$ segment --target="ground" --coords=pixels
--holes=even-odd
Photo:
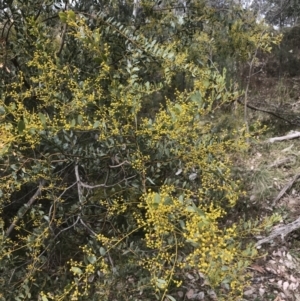
[[[295,175],[300,174],[300,138],[278,142],[268,143],[268,138],[286,135],[291,131],[296,131],[300,129],[298,125],[292,125],[269,114],[253,110],[249,115],[251,119],[259,119],[268,126],[266,132],[258,137],[257,142],[252,143],[250,149],[250,156],[243,163],[249,179],[247,190],[249,208],[256,208],[255,212],[260,212],[261,217],[276,212],[282,216],[282,221],[277,227],[287,224],[296,220],[300,217],[300,181],[296,181],[277,202],[273,203],[281,191]],[[262,245],[260,251],[261,257],[250,267],[253,278],[250,286],[246,290],[243,297],[247,300],[262,301],[300,301],[300,229],[292,232],[283,238],[279,237],[268,243]],[[262,78],[258,84],[254,83],[250,92],[249,102],[273,112],[275,111],[284,117],[299,116],[300,84],[300,78],[285,78],[281,79],[271,78]]]

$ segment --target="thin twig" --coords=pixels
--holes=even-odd
[[[126,178],[123,179],[116,183],[112,185],[101,184],[92,186],[84,183],[82,182],[81,181],[81,186],[86,188],[93,189],[101,187],[110,188],[115,186],[123,182],[136,177],[136,175],[133,175],[133,176]]]
[[[126,159],[125,161],[117,165],[109,165],[110,168],[114,168],[119,167],[125,164],[130,164],[130,161],[129,163]]]
[[[82,219],[81,217],[80,219],[80,223],[89,231],[95,236],[97,235],[91,228],[86,225],[86,224]]]
[[[55,218],[55,205],[56,201],[60,199],[68,190],[77,184],[76,182],[72,184],[65,189],[64,190],[54,201],[50,207],[48,217],[49,215],[49,226],[51,230],[52,230],[52,229],[51,225]],[[51,220],[50,218],[52,210],[53,209],[53,212]],[[54,209],[52,208],[54,207]]]
[[[125,178],[116,183],[112,185],[106,185],[107,179],[106,177],[105,183],[96,185],[89,185],[81,181],[79,174],[78,165],[76,165],[75,168],[75,174],[77,182],[78,185],[79,183],[78,189],[78,193],[81,193],[81,187],[87,188],[90,189],[101,188],[99,187],[109,188],[113,187],[123,182],[133,178],[137,176],[136,175],[130,176],[132,177]],[[124,165],[126,161],[121,164],[119,164],[119,166]],[[118,166],[114,166],[112,167],[116,167]]]
[[[62,229],[54,238],[53,240],[55,241],[56,238],[63,232],[73,227],[78,223],[80,219],[80,215],[78,215],[76,221],[71,225],[66,228]]]

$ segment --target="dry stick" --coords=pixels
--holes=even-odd
[[[296,131],[294,132],[293,132],[287,135],[278,137],[271,138],[267,140],[267,142],[272,143],[278,141],[283,141],[293,139],[300,137],[300,132]]]
[[[282,120],[283,120],[288,123],[292,125],[299,125],[299,124],[287,119],[283,117],[278,114],[268,110],[256,107],[255,106],[248,103],[246,105],[241,99],[237,99],[238,103],[245,105],[249,108],[253,110],[263,112],[271,115]]]
[[[27,203],[26,206],[27,207],[25,211],[19,216],[16,217],[7,230],[5,235],[8,236],[9,236],[19,221],[24,217],[28,210],[33,204],[36,200],[41,194],[42,189],[45,183],[45,181],[43,180],[41,180],[39,186],[39,187],[35,193],[30,199]]]
[[[283,226],[279,227],[272,231],[270,235],[258,241],[255,245],[257,247],[265,243],[267,243],[271,241],[275,238],[279,236],[281,236],[282,239],[288,234],[291,232],[300,228],[300,216],[299,218],[295,220],[295,221]]]
[[[278,201],[279,201],[286,192],[286,191],[290,189],[295,182],[297,181],[300,176],[300,172],[299,174],[296,174],[284,187],[280,192],[276,198],[274,200],[272,204],[273,208],[275,206]]]
[[[282,166],[282,165],[291,163],[292,161],[293,160],[289,157],[279,160],[277,160],[273,163],[269,165],[269,168],[278,167]]]
[[[114,184],[110,185],[108,185],[106,184],[107,180],[106,178],[105,183],[96,185],[89,185],[81,181],[80,178],[78,169],[78,165],[76,165],[75,168],[75,172],[77,183],[78,184],[80,185],[80,189],[82,187],[90,189],[100,188],[101,187],[108,188],[113,187],[123,182],[133,178],[137,176],[135,175],[131,176],[127,178],[125,178]],[[118,165],[114,166],[109,166],[112,168],[117,167],[130,162],[125,161],[124,162]]]

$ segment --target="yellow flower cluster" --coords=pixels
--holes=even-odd
[[[144,173],[146,170],[146,165],[145,167],[146,162],[151,158],[147,155],[143,155],[141,152],[137,151],[134,157],[136,158],[131,161],[131,163],[132,167],[140,172]]]
[[[158,284],[159,289],[164,289],[167,284],[160,279],[172,279],[175,268],[189,268],[193,267],[206,274],[213,285],[218,285],[227,277],[231,266],[234,262],[238,255],[238,249],[234,242],[237,235],[236,226],[229,227],[224,230],[219,229],[218,224],[218,220],[225,215],[225,211],[221,207],[211,204],[207,205],[203,204],[196,205],[191,198],[192,192],[186,191],[184,196],[177,197],[173,196],[175,191],[173,186],[163,186],[159,193],[150,190],[143,195],[142,201],[139,207],[146,210],[146,220],[137,219],[137,223],[145,228],[146,231],[145,240],[147,247],[156,251],[156,255],[151,258],[145,259],[141,262],[142,266],[151,271],[153,283],[157,283],[157,276],[160,280]],[[178,261],[176,249],[181,248],[186,249],[186,245],[190,245],[190,250],[187,255],[185,261]]]
[[[108,245],[110,241],[110,238],[107,237],[102,234],[97,234],[96,237],[97,241],[101,242],[102,243],[104,244],[102,245]]]
[[[79,247],[83,250],[81,251],[88,256],[89,256],[93,255],[93,251],[91,247],[89,247],[87,245]]]

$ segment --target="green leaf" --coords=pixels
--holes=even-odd
[[[187,206],[186,208],[188,212],[194,212],[197,210],[192,206]]]
[[[223,176],[223,173],[221,169],[217,166],[216,167],[221,176]]]
[[[202,104],[203,104],[202,97],[201,93],[199,91],[195,92],[192,96],[191,94],[191,100],[196,103],[197,103],[199,108],[201,108]]]
[[[67,18],[72,21],[75,21],[76,17],[76,13],[75,15],[74,11],[70,10],[67,12]]]
[[[186,229],[185,224],[183,220],[179,220],[179,223],[181,227],[183,230]]]
[[[210,83],[208,80],[203,80],[202,82],[203,86],[207,89],[209,87]]]
[[[176,107],[179,111],[180,113],[182,110],[182,108],[180,104],[175,104],[175,109]]]
[[[82,115],[78,115],[77,120],[78,124],[81,125],[82,125],[83,119]]]
[[[96,256],[94,255],[89,255],[91,256],[87,256],[88,261],[92,264],[94,264],[97,260]]]
[[[2,106],[0,106],[0,115],[4,115],[6,111],[4,107]]]
[[[152,184],[155,185],[155,184],[151,178],[147,177],[146,179]]]
[[[192,246],[196,248],[197,247],[199,247],[199,243],[196,242],[190,239],[187,239],[186,242],[191,244]]]
[[[33,128],[32,127],[29,131],[29,132],[31,135],[35,135],[36,134],[36,130]]]
[[[159,204],[161,200],[161,198],[159,194],[157,192],[154,197],[154,202],[155,204]]]
[[[197,208],[196,211],[200,216],[205,217],[205,214],[203,210],[199,208]],[[195,205],[194,204],[194,206],[195,206]]]
[[[98,128],[100,124],[100,122],[99,121],[95,121],[94,126],[93,124],[93,128]]]
[[[82,270],[80,268],[76,267],[71,267],[71,270],[74,274],[79,275],[83,274]]]
[[[106,250],[102,247],[101,246],[99,250],[102,257],[103,256],[106,254]]]
[[[24,131],[25,127],[25,122],[22,120],[21,119],[18,123],[18,130],[20,134]]]
[[[156,282],[156,286],[159,288],[164,289],[166,286],[166,281],[163,279],[157,279]]]
[[[140,70],[138,67],[134,67],[134,69],[133,67],[131,71],[133,72],[136,72]]]
[[[182,195],[180,195],[178,199],[181,204],[183,204],[184,200],[184,196]]]
[[[171,197],[167,196],[164,198],[164,205],[169,205],[173,204],[173,201]]]
[[[59,12],[59,17],[62,23],[66,23],[67,19],[67,14],[64,12]]]
[[[45,115],[39,112],[38,115],[41,121],[44,126],[46,125],[46,119]]]
[[[172,301],[176,301],[176,300],[173,296],[169,295],[166,295],[167,298]]]
[[[11,169],[13,169],[15,171],[19,170],[18,169],[18,168],[15,164],[11,164],[13,165],[10,165]]]
[[[48,301],[48,298],[46,296],[42,296],[42,301]]]
[[[167,57],[169,58],[167,59],[173,59],[175,55],[173,52],[170,52]]]
[[[48,222],[50,221],[49,217],[45,215],[45,216],[42,217]]]

